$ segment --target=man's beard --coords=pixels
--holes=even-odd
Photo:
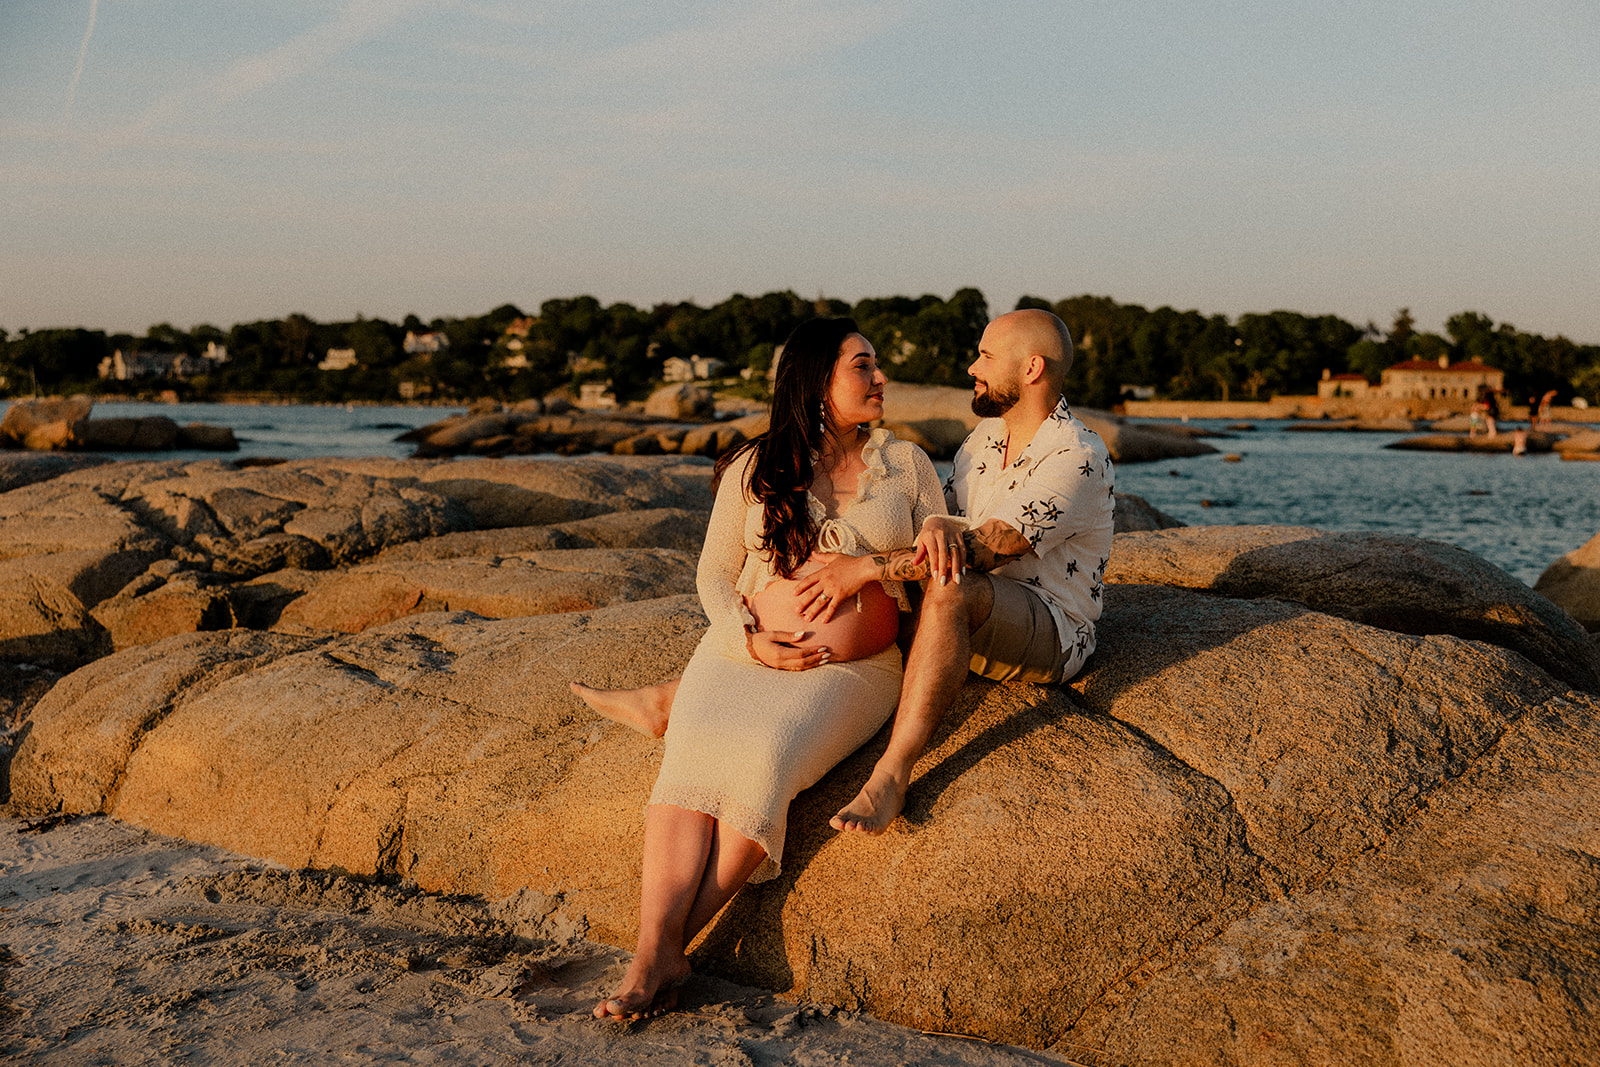
[[[972,412],[980,417],[985,418],[1002,416],[1014,406],[1020,398],[1020,392],[1014,388],[1009,390],[990,382],[982,393],[975,393],[971,403]]]

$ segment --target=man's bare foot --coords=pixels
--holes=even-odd
[[[571,682],[568,687],[593,710],[603,717],[627,726],[653,738],[662,738],[667,728],[671,703],[670,695],[664,695],[665,683],[633,689],[602,690]]]
[[[659,961],[652,961],[636,955],[616,993],[598,1004],[592,1013],[596,1019],[624,1021],[632,1021],[659,1016],[675,1008],[678,1000],[678,988],[690,972],[689,962],[682,954]]]
[[[907,782],[880,768],[875,767],[867,782],[854,800],[829,820],[835,830],[860,833],[874,836],[882,834],[903,808],[907,787]]]

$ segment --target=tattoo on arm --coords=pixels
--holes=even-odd
[[[931,566],[927,560],[915,565],[911,562],[916,552],[912,547],[893,551],[886,554],[876,554],[872,556],[873,563],[879,568],[880,580],[901,581],[918,581],[928,577],[931,572]]]
[[[961,534],[968,568],[985,573],[1033,552],[1032,543],[1022,534],[1000,520],[994,518],[975,529],[964,530]],[[880,580],[901,581],[919,581],[929,577],[932,569],[929,559],[913,565],[914,547],[871,556]]]
[[[976,571],[987,572],[1026,556],[1032,551],[1033,545],[1024,535],[998,519],[991,519],[975,529],[964,530],[962,535],[969,567]]]

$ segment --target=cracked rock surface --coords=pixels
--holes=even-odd
[[[364,596],[348,581],[338,586],[336,619],[311,618],[296,624],[350,630],[416,611],[456,606],[496,615],[568,610],[650,593],[641,583],[660,579],[663,592],[682,592],[680,576],[648,575],[661,549],[697,553],[710,503],[710,463],[693,457],[622,457],[612,460],[413,461],[376,459],[305,461],[239,469],[218,461],[81,464],[37,461],[1,469],[0,520],[0,661],[36,663],[68,671],[117,650],[180,633],[274,626],[287,604],[318,586],[306,573],[345,573],[381,556],[389,563],[479,556],[478,569],[500,566],[498,558],[542,550],[617,549],[609,599],[592,587],[607,576],[571,577],[562,589],[553,565],[517,578],[515,563],[498,575],[501,597],[475,589],[468,562],[367,583]],[[262,584],[281,592],[262,596]]]

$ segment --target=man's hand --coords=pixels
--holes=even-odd
[[[1026,536],[999,519],[992,519],[975,528],[963,531],[963,539],[968,560],[973,568],[984,572],[988,572],[1033,553],[1033,546]]]
[[[950,533],[952,527],[959,536],[960,548],[958,552],[945,548],[944,569],[936,567],[938,545],[924,545],[936,517],[926,521],[916,547],[871,556],[876,572],[873,577],[896,581],[921,581],[935,575],[944,575],[947,579],[969,570],[988,572],[1032,553],[1032,545],[1025,536],[999,519],[991,519],[975,529],[961,530],[943,518],[933,529],[933,536]]]
[[[802,647],[801,642],[811,635],[809,631],[752,631],[747,629],[747,649],[752,657],[762,664],[775,669],[797,671],[810,669],[829,662],[832,651],[825,646]]]

